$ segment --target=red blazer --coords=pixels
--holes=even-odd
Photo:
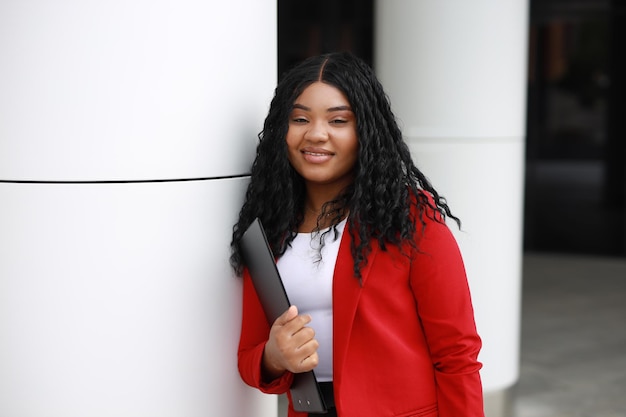
[[[367,265],[362,271],[363,285],[354,277],[349,232],[344,232],[340,245],[333,281],[333,377],[336,406],[339,417],[475,417],[484,417],[482,389],[479,371],[482,365],[476,360],[482,344],[476,330],[464,265],[456,242],[445,224],[428,220],[425,231],[417,240],[419,250],[411,261],[395,247],[388,245],[385,252],[374,241]],[[290,372],[266,385],[261,379],[261,359],[270,329],[248,273],[244,272],[242,325],[238,354],[238,366],[242,379],[249,385],[267,393],[279,394],[288,392],[293,376]],[[294,412],[290,402],[288,417],[306,417],[307,413]]]

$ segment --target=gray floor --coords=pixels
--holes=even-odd
[[[520,380],[514,390],[512,417],[626,417],[626,258],[614,258],[572,255],[551,255],[527,253],[524,257]],[[285,416],[285,399],[281,396],[279,400],[279,417]]]
[[[519,383],[515,390],[514,417],[626,417],[626,259],[594,257],[526,254],[524,258],[521,363]]]

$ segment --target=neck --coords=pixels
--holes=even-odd
[[[327,185],[309,184],[306,185],[305,209],[318,215],[322,212],[323,205],[336,199],[348,184],[335,185],[331,186]]]

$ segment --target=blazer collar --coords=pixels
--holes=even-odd
[[[351,253],[351,247],[352,239],[346,226],[341,240],[333,277],[333,349],[334,377],[335,382],[340,383],[337,379],[341,377],[342,372],[338,371],[337,365],[341,366],[344,362],[353,322],[356,310],[362,289],[366,285],[372,263],[379,249],[376,241],[372,242],[372,249],[367,258],[367,264],[361,269],[362,285],[354,274],[354,260]]]

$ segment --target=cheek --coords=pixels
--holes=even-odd
[[[295,134],[292,128],[290,127],[287,132],[285,137],[285,141],[287,145],[287,146],[290,150],[294,147],[296,146],[296,139]]]
[[[350,163],[351,170],[354,170],[357,164],[358,160],[358,148],[355,148],[354,150],[353,157]]]
[[[288,132],[285,138],[285,141],[287,149],[287,156],[289,161],[293,166],[293,161],[294,155],[298,152],[297,149],[297,143],[292,134],[291,136]]]
[[[347,148],[349,151],[353,156],[355,161],[358,159],[359,149],[359,141],[355,132],[355,134],[351,136],[350,140],[347,143]]]
[[[359,150],[359,143],[358,138],[355,137],[352,146],[352,150],[355,155],[358,156]]]

